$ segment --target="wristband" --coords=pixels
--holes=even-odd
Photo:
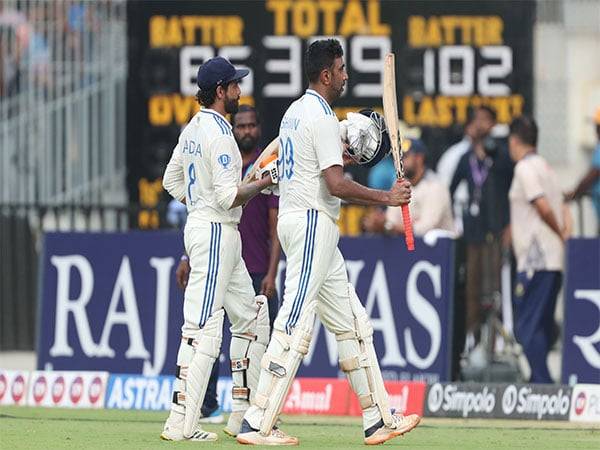
[[[180,261],[189,261],[189,257],[185,254],[184,254],[180,257]]]

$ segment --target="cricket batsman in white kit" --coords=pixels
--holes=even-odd
[[[241,240],[237,227],[242,211],[241,206],[262,190],[273,184],[271,176],[241,186],[242,160],[231,127],[223,115],[237,111],[240,94],[239,80],[248,74],[248,70],[238,70],[226,59],[219,57],[206,61],[198,70],[198,100],[204,107],[192,119],[182,132],[165,172],[163,180],[164,188],[175,198],[187,204],[188,214],[184,235],[185,248],[190,261],[191,270],[184,297],[184,321],[180,346],[178,353],[172,408],[160,437],[165,440],[215,441],[217,434],[200,430],[198,422],[211,370],[220,353],[224,315],[226,311],[231,324],[232,337],[230,353],[233,381],[233,409],[225,432],[236,435],[239,431],[244,413],[255,390],[260,369],[260,363],[269,339],[269,320],[266,296],[255,296],[252,282],[241,255]]]
[[[390,409],[373,343],[373,329],[365,310],[348,280],[344,259],[338,247],[339,233],[337,222],[341,199],[366,205],[400,206],[410,201],[410,183],[400,180],[388,191],[370,189],[343,177],[342,137],[349,135],[347,123],[340,124],[330,106],[342,94],[347,77],[341,45],[334,39],[315,41],[309,48],[305,57],[305,68],[309,82],[309,90],[289,107],[280,124],[278,165],[280,200],[278,235],[287,259],[287,268],[283,303],[275,321],[271,340],[261,363],[261,371],[257,391],[245,416],[237,441],[243,444],[272,445],[297,445],[299,440],[274,427],[287,393],[302,359],[308,351],[316,313],[328,331],[335,334],[338,344],[339,362],[360,402],[363,413],[364,443],[379,444],[409,431],[420,422],[418,415],[404,416]],[[389,142],[382,117],[372,112],[379,118],[378,146],[386,139],[389,152]]]

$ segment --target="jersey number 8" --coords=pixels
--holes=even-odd
[[[191,163],[188,168],[188,171],[189,181],[187,189],[188,199],[189,204],[193,206],[195,202],[192,198],[192,185],[196,183],[196,178],[195,167],[193,163]]]

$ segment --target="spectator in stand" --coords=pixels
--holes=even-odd
[[[29,32],[30,28],[25,15],[18,11],[8,8],[0,1],[0,47],[2,71],[2,95],[8,97],[18,92],[21,65],[28,43]]]
[[[515,336],[522,346],[531,368],[531,383],[552,383],[546,360],[555,336],[555,327],[554,316],[557,296],[561,287],[564,252],[564,242],[570,234],[570,219],[557,182],[558,178],[543,157],[536,152],[538,129],[534,120],[527,117],[514,119],[510,126],[509,144],[511,157],[516,163],[510,194],[512,242],[517,261],[518,281],[515,292]]]
[[[102,4],[88,3],[72,3],[67,9],[65,15],[65,33],[67,52],[67,58],[78,63],[78,69],[82,71],[89,70],[86,64],[94,59],[94,55],[103,50],[97,46],[100,40],[93,36],[100,33],[102,23],[99,18],[101,15]],[[92,73],[83,78],[85,84],[93,81]]]
[[[43,13],[43,8],[39,5],[31,8],[29,18],[20,11],[8,8],[0,2],[0,43],[2,58],[3,73],[1,77],[3,81],[3,86],[0,90],[4,96],[9,96],[28,89],[31,82],[34,88],[44,89],[48,87],[50,74],[49,66],[50,62],[50,52],[45,37],[34,26],[46,20]]]
[[[509,205],[508,193],[512,179],[513,166],[506,147],[491,137],[490,133],[496,122],[495,112],[487,106],[480,106],[473,112],[472,133],[472,143],[468,152],[463,155],[458,164],[450,186],[451,195],[455,198],[457,187],[463,180],[467,182],[470,204],[463,212],[464,239],[466,246],[466,327],[467,335],[465,349],[468,353],[478,343],[482,318],[482,305],[490,305],[500,294],[500,273],[502,257],[502,245],[508,246]]]
[[[589,191],[596,211],[598,228],[597,232],[600,236],[600,106],[596,111],[594,118],[595,127],[598,141],[592,157],[591,167],[586,174],[580,181],[574,190],[566,194],[566,199],[569,201],[576,200]]]
[[[474,110],[470,111],[464,126],[464,135],[462,140],[448,148],[443,154],[438,162],[436,172],[441,180],[444,181],[449,189],[457,167],[459,162],[463,155],[468,152],[472,144],[473,140],[474,126],[473,128]],[[462,213],[468,204],[469,198],[467,183],[463,180],[459,184],[456,189],[454,196],[453,206],[455,229],[458,236],[462,236],[463,232]]]
[[[412,194],[410,208],[414,234],[418,236],[423,236],[431,230],[444,230],[453,233],[453,221],[449,193],[448,189],[432,170],[427,168],[425,162],[427,151],[425,144],[420,139],[404,139],[404,164],[405,175],[412,185]],[[401,207],[390,207],[385,211],[376,209],[370,216],[365,219],[365,228],[371,232],[384,232],[390,234],[404,234]]]
[[[391,154],[383,158],[382,160],[369,170],[367,184],[370,188],[382,190],[389,190],[396,181],[396,169]],[[404,121],[399,121],[398,125],[402,133],[404,140],[418,139],[421,135],[421,130],[415,127],[411,129]],[[358,166],[358,168],[364,170],[364,166]]]
[[[50,67],[50,49],[46,38],[43,33],[43,29],[46,23],[51,20],[48,16],[43,4],[39,4],[31,8],[29,14],[29,21],[31,25],[30,32],[28,49],[25,62],[29,68],[30,75],[36,88],[44,90],[49,87],[51,74]]]

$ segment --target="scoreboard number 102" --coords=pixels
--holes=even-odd
[[[447,96],[467,96],[477,93],[481,95],[493,97],[509,95],[511,91],[510,87],[504,82],[513,71],[513,59],[512,48],[507,46],[484,46],[477,49],[470,46],[441,46],[437,52],[433,49],[426,49],[423,55],[423,86],[426,94],[438,93]]]

